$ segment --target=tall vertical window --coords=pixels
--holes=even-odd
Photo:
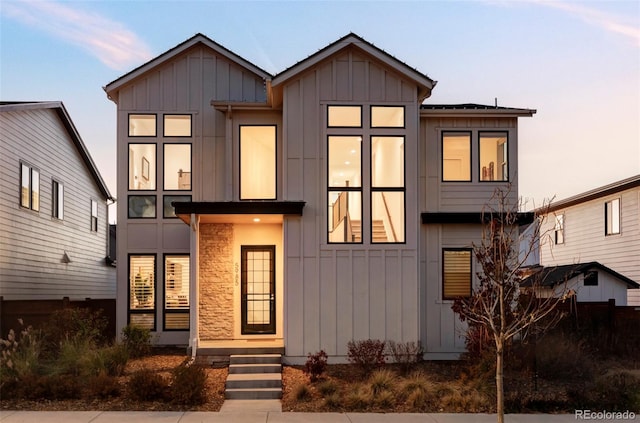
[[[189,282],[190,278],[189,259],[189,255],[165,255],[164,261],[165,283],[164,314],[164,330],[189,330]]]
[[[20,206],[36,211],[39,211],[39,170],[34,168],[21,161],[20,166],[21,167],[20,174],[21,185],[20,190]]]
[[[605,235],[611,235],[620,233],[620,199],[619,198],[606,202],[605,203]]]
[[[467,132],[444,132],[442,135],[442,181],[471,181],[471,133]]]
[[[63,184],[56,180],[52,180],[52,217],[63,221],[64,215],[64,188]]]
[[[508,145],[506,133],[488,133],[480,132],[479,137],[480,181],[508,181],[508,152],[507,147]]]
[[[129,262],[129,323],[155,331],[155,294],[156,290],[155,277],[155,255],[129,255]]]
[[[266,126],[240,126],[240,200],[276,199],[276,125]]]
[[[563,244],[564,242],[564,214],[560,214],[555,216],[554,239],[554,243],[557,244]]]
[[[156,114],[129,114],[129,126],[128,135],[131,137],[155,137],[157,133]]]
[[[98,230],[98,204],[96,200],[91,200],[91,231],[93,232],[97,232]]]
[[[404,152],[404,137],[396,136],[371,136],[371,223],[372,243],[405,242],[405,194],[404,165],[405,161]]]
[[[192,131],[191,119],[191,115],[164,115],[163,133],[165,137],[191,137]]]
[[[164,190],[190,190],[192,177],[191,168],[191,144],[164,144]]]
[[[156,144],[129,144],[129,156],[128,173],[129,177],[128,190],[156,190]]]
[[[471,259],[472,255],[470,249],[443,249],[443,299],[446,300],[454,299],[458,297],[467,297],[471,295],[471,284],[472,278]]]
[[[328,136],[328,203],[329,209],[328,214],[329,242],[352,243],[362,243],[362,136]]]

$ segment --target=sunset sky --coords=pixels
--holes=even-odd
[[[534,199],[537,207],[545,197],[560,199],[640,173],[640,1],[465,1],[443,2],[435,1],[339,2],[317,1],[278,2],[168,1],[0,1],[0,101],[63,101],[113,195],[116,195],[116,105],[109,100],[101,87],[200,32],[274,75],[342,37],[351,31],[439,82],[426,103],[476,103],[517,107],[537,109],[535,117],[520,119],[519,146],[519,191],[522,198]]]

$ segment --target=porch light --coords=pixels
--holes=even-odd
[[[256,223],[260,222],[260,218],[253,218],[253,222],[257,222]]]

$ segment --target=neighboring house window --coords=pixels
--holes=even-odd
[[[156,114],[129,114],[129,128],[128,133],[129,137],[155,137],[157,133],[156,124]]]
[[[564,214],[560,214],[555,216],[554,239],[554,243],[557,244],[563,244],[564,242]]]
[[[469,297],[471,293],[472,272],[471,265],[472,252],[471,249],[443,249],[443,300],[450,300],[459,297]]]
[[[619,198],[606,202],[605,203],[605,235],[611,235],[620,233],[620,199]]]
[[[63,221],[64,215],[64,185],[60,182],[56,180],[52,180],[52,217]]]
[[[189,195],[184,196],[178,195],[165,195],[163,198],[163,218],[176,218],[174,206],[173,208],[172,203],[174,202],[191,202],[191,196]]]
[[[128,218],[156,218],[156,195],[128,195]]]
[[[598,286],[598,272],[596,271],[588,271],[584,276],[584,286]]]
[[[164,144],[164,190],[191,190],[192,177],[191,166],[191,144]]]
[[[467,132],[442,132],[442,181],[471,181],[471,133]]]
[[[191,137],[192,133],[191,115],[164,115],[164,119],[163,132],[164,137]]]
[[[276,125],[270,125],[262,126],[256,125],[254,126],[240,126],[240,200],[276,200],[276,189]]]
[[[129,267],[128,271],[129,279],[129,303],[128,323],[134,325],[151,330],[155,330],[155,294],[156,290],[155,277],[155,264],[156,256],[152,254],[146,255],[129,255]]]
[[[362,136],[328,136],[328,212],[329,242],[348,243],[362,243]]]
[[[156,190],[156,144],[129,144],[128,185],[128,190]]]
[[[95,200],[91,200],[91,231],[93,232],[97,232],[98,230],[98,202]]]
[[[507,133],[488,133],[480,132],[479,139],[480,181],[508,181],[508,146]]]
[[[189,285],[190,278],[189,259],[189,255],[165,255],[164,259],[165,279],[164,320],[164,330],[189,330]]]
[[[21,182],[20,195],[20,206],[36,211],[39,211],[39,170],[23,162],[20,162],[20,178]]]
[[[371,229],[372,237],[372,243],[405,242],[405,196],[404,165],[405,161],[404,152],[404,137],[396,136],[372,136],[371,141],[371,213],[372,225]]]

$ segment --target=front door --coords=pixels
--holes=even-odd
[[[242,323],[242,334],[275,334],[275,246],[241,246],[241,301]]]

